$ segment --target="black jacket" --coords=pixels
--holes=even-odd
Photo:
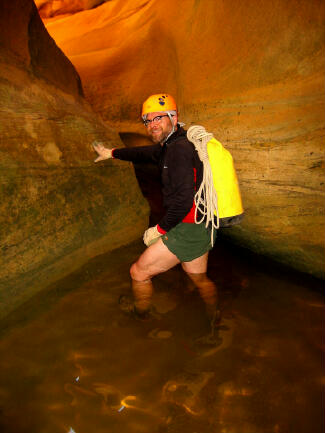
[[[194,209],[193,202],[195,193],[202,181],[203,173],[203,165],[199,158],[194,146],[186,137],[186,132],[183,128],[179,127],[163,145],[157,144],[139,147],[114,149],[113,157],[118,159],[125,160],[137,163],[142,162],[151,162],[158,164],[161,175],[163,199],[163,203],[166,210],[165,214],[158,224],[158,228],[165,232],[169,230],[185,219],[186,222],[194,222]]]

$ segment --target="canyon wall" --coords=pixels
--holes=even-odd
[[[96,156],[90,144],[95,140],[103,141],[110,148],[123,146],[118,134],[106,125],[83,98],[80,78],[70,61],[66,58],[46,31],[33,2],[13,0],[9,3],[1,1],[0,6],[0,200],[0,318],[8,314],[45,286],[77,268],[94,256],[120,246],[140,237],[147,226],[148,216],[148,206],[141,193],[131,164],[118,161],[93,164]]]
[[[82,79],[86,98],[107,123],[114,126],[127,139],[129,145],[144,143],[144,131],[139,123],[140,104],[148,95],[158,92],[168,92],[174,95],[179,105],[180,119],[187,124],[202,124],[216,136],[233,154],[239,177],[246,214],[245,220],[240,226],[224,230],[223,235],[256,252],[271,257],[296,269],[323,278],[325,269],[324,190],[325,64],[325,3],[320,0],[254,0],[247,2],[235,1],[185,0],[181,2],[153,0],[113,0],[69,16],[44,16],[44,22],[49,32],[77,69]]]

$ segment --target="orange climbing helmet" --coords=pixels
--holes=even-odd
[[[172,96],[165,93],[166,94],[158,94],[152,95],[147,98],[143,104],[142,109],[141,115],[142,117],[152,112],[158,112],[173,111],[177,112],[177,106],[175,101],[173,97]]]

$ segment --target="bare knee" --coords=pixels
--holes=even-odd
[[[130,275],[133,280],[139,280],[140,282],[140,279],[136,277],[138,277],[138,272],[139,274],[136,263],[133,263],[131,267],[130,268]]]
[[[132,279],[138,281],[142,281],[147,280],[151,278],[151,275],[139,266],[138,262],[134,262],[136,263],[133,263],[130,269],[130,275]]]

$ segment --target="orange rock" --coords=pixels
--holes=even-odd
[[[56,45],[53,39],[49,37],[42,22],[39,17],[37,9],[32,1],[26,1],[22,3],[17,0],[0,3],[0,41],[2,62],[15,63],[23,64],[35,77],[42,79],[52,84],[62,90],[76,96],[82,94],[80,79],[75,69],[67,57],[65,57]]]
[[[50,17],[66,15],[93,8],[101,4],[104,0],[35,0],[36,5],[42,18],[48,18]]]

